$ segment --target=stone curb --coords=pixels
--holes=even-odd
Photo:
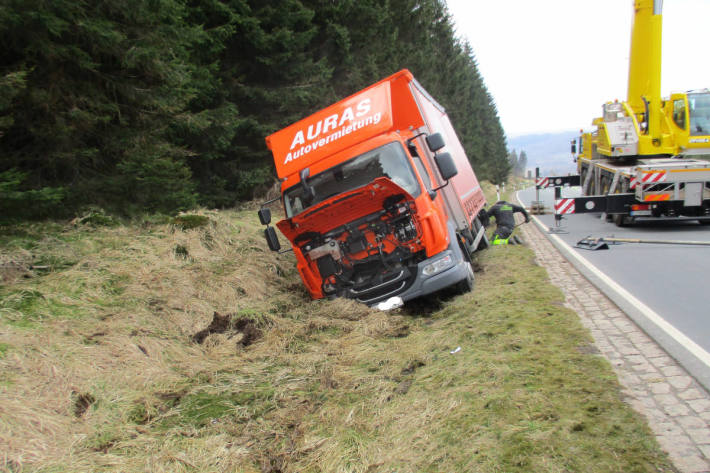
[[[590,331],[601,354],[608,359],[617,374],[627,402],[638,412],[645,416],[661,447],[666,451],[677,469],[683,473],[710,473],[710,394],[613,302],[594,286],[566,259],[536,225],[524,225],[520,229],[527,245],[535,252],[538,263],[546,268],[551,282],[563,291],[566,305],[580,316],[581,321]]]

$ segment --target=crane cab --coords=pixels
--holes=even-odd
[[[687,155],[710,154],[710,89],[689,91],[685,93],[673,93],[665,103],[664,114],[668,119],[669,125],[673,130],[672,134],[675,138],[675,143],[677,150],[676,154]]]

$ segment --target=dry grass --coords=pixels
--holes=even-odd
[[[112,228],[53,224],[7,228],[0,247],[3,279],[0,295],[0,427],[1,465],[8,471],[298,472],[549,471],[672,471],[647,428],[621,400],[613,372],[601,358],[583,352],[590,339],[573,314],[562,306],[562,295],[546,283],[546,276],[526,248],[499,248],[482,256],[476,291],[463,297],[437,296],[386,315],[350,301],[309,301],[296,272],[293,256],[268,253],[253,210],[234,212],[199,212],[210,219],[208,225],[189,230],[167,223],[140,222]],[[198,344],[194,335],[210,327],[209,333]]]

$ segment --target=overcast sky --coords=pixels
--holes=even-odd
[[[494,99],[507,136],[567,130],[591,129],[591,120],[601,114],[601,106],[606,100],[626,100],[630,33],[633,0],[446,0],[456,23],[458,35],[467,39],[473,48],[483,78]],[[710,0],[665,0],[663,12],[663,62],[661,92],[665,98],[670,92],[710,87],[709,36]]]

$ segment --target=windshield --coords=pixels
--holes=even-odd
[[[688,95],[690,122],[690,135],[710,135],[710,93],[693,93]]]
[[[306,209],[335,195],[367,185],[378,177],[387,177],[414,197],[419,196],[420,188],[404,150],[400,143],[393,142],[363,154],[312,177],[307,180],[308,185],[312,187],[316,195],[311,200],[301,184],[296,185],[286,191],[284,195],[284,201],[287,218],[290,218]]]

